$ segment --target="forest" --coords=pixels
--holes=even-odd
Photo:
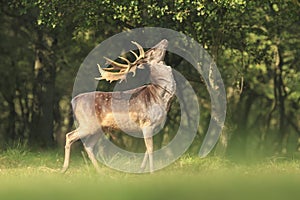
[[[100,43],[113,35],[136,28],[147,27],[162,27],[183,33],[197,41],[209,53],[216,63],[225,85],[227,100],[227,113],[224,129],[213,154],[231,157],[250,158],[278,155],[297,155],[300,151],[300,1],[296,0],[263,0],[259,1],[237,0],[168,0],[164,1],[142,0],[135,1],[131,0],[114,1],[110,0],[83,1],[78,0],[35,0],[10,0],[1,2],[0,18],[2,23],[0,34],[0,75],[0,151],[19,144],[26,144],[31,150],[63,149],[65,134],[75,128],[71,106],[72,92],[77,72],[81,64],[92,49]],[[201,112],[198,131],[194,142],[188,151],[192,154],[197,154],[205,136],[210,116],[210,98],[204,83],[188,62],[178,56],[169,54],[165,61],[174,69],[180,72],[190,83],[197,94]],[[159,148],[168,142],[168,138],[172,138],[180,119],[178,115],[178,103],[174,100],[164,130],[154,138],[155,146]],[[115,143],[133,151],[144,148],[144,142],[116,132]],[[109,90],[111,86],[103,81],[99,81],[99,90]]]

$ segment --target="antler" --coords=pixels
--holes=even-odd
[[[137,44],[139,43],[132,41],[131,42],[138,47],[139,51],[139,56],[134,52],[131,49],[130,51],[136,58],[136,60],[132,63],[127,59],[124,57],[119,56],[119,58],[126,62],[128,64],[124,64],[116,62],[106,57],[104,57],[107,63],[113,67],[105,68],[101,68],[100,64],[97,64],[101,77],[97,78],[94,79],[98,80],[102,80],[104,79],[110,82],[118,80],[120,80],[120,84],[123,80],[126,80],[126,75],[131,72],[132,72],[134,77],[137,67],[141,67],[138,64],[139,61],[144,58],[145,54],[145,53],[141,45]]]

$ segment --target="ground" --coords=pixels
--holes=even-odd
[[[101,172],[97,173],[89,162],[85,160],[85,155],[80,152],[76,152],[72,155],[70,169],[64,174],[60,174],[59,170],[63,162],[63,152],[54,150],[50,151],[36,152],[32,152],[16,148],[18,149],[9,149],[0,153],[0,199],[95,199],[215,199],[270,199],[274,200],[279,199],[300,199],[300,160],[289,157],[277,157],[267,158],[258,162],[234,162],[227,159],[214,156],[201,159],[196,156],[185,155],[168,167],[156,172],[153,174],[129,174],[116,171],[105,166],[101,165]]]

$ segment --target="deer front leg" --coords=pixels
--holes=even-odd
[[[154,169],[153,158],[153,139],[152,137],[153,131],[152,127],[145,127],[144,129],[143,127],[143,132],[145,144],[147,150],[146,151],[145,155],[141,168],[145,166],[142,165],[146,165],[147,159],[148,156],[149,160],[149,169],[150,173],[153,173]]]
[[[61,171],[63,173],[65,173],[67,170],[69,166],[70,155],[71,147],[72,144],[79,139],[78,129],[77,131],[77,129],[73,131],[66,134],[65,152],[65,155],[63,167]]]
[[[98,171],[96,172],[100,172],[100,168],[98,164],[98,162],[95,157],[94,152],[93,153],[94,148],[98,141],[100,136],[100,134],[94,134],[89,136],[83,141],[84,147],[88,155],[88,156],[96,170]]]

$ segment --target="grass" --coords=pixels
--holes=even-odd
[[[69,171],[65,174],[60,174],[59,171],[63,161],[63,152],[57,151],[31,152],[21,147],[17,148],[8,149],[4,152],[0,153],[0,199],[75,199],[179,199],[296,199],[300,199],[300,160],[289,158],[282,158],[278,157],[255,163],[237,163],[221,158],[212,156],[203,159],[193,156],[185,155],[168,167],[156,172],[153,174],[129,174],[116,171],[104,166],[101,167],[101,173],[96,173],[91,164],[85,162],[81,152],[73,153]]]

